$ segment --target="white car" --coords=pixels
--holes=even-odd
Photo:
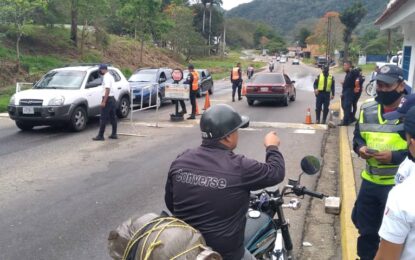
[[[292,60],[292,65],[300,65],[300,63],[299,59],[295,58]]]
[[[103,94],[102,81],[102,77],[99,72],[98,65],[83,65],[79,66],[65,67],[51,70],[38,81],[34,84],[32,89],[21,91],[14,94],[11,98],[8,107],[8,112],[11,119],[15,120],[16,125],[22,130],[31,130],[34,126],[45,125],[57,125],[68,124],[75,131],[82,131],[86,126],[88,118],[96,116],[100,114],[100,106]],[[130,87],[128,81],[119,69],[109,66],[108,70],[114,78],[116,87],[117,115],[120,119],[128,116],[130,109]]]
[[[285,56],[281,56],[280,61],[278,62],[282,63],[286,63],[287,61],[287,57]]]

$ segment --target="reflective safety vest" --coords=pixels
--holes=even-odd
[[[383,151],[387,150],[392,151],[404,150],[407,149],[407,142],[399,135],[399,131],[403,131],[403,123],[399,120],[393,120],[389,121],[383,119],[381,105],[375,101],[371,101],[362,105],[359,122],[360,134],[365,141],[368,148]],[[367,160],[366,161],[366,167],[361,173],[362,178],[370,182],[381,185],[395,185],[394,177],[400,165],[388,164],[382,164],[372,158]]]
[[[232,80],[239,80],[240,78],[239,72],[240,68],[239,67],[235,67],[234,69],[233,67],[232,74]]]
[[[199,75],[197,71],[194,71],[192,72],[191,73],[193,77],[192,88],[193,91],[197,91],[199,88]]]
[[[324,85],[325,77],[323,73],[321,73],[319,77],[318,87],[318,91],[324,91]],[[331,92],[331,89],[333,81],[333,77],[332,75],[328,75],[327,80],[327,85],[325,91],[327,92]]]

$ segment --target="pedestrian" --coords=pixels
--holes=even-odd
[[[381,241],[376,255],[375,260],[411,260],[415,259],[415,203],[412,201],[415,196],[415,175],[411,175],[401,184],[394,187],[389,193],[379,234]],[[408,148],[408,157],[411,162],[415,164],[415,107],[412,107],[407,113],[404,120],[404,126]]]
[[[185,84],[189,84],[190,85],[189,90],[189,97],[192,108],[192,112],[190,116],[186,118],[191,120],[196,119],[196,106],[197,106],[196,102],[196,98],[199,88],[199,76],[198,72],[194,69],[194,65],[189,63],[188,67],[189,73],[185,82]]]
[[[100,74],[103,75],[102,87],[103,89],[102,101],[100,106],[101,110],[100,115],[100,126],[99,131],[97,136],[92,139],[95,141],[101,141],[105,140],[104,135],[105,130],[107,122],[110,121],[112,126],[112,134],[108,137],[111,139],[118,139],[117,132],[116,107],[116,103],[115,96],[116,91],[114,78],[108,70],[108,66],[105,64],[101,64],[99,67]]]
[[[235,102],[235,94],[237,90],[238,92],[238,100],[242,100],[241,94],[242,82],[243,82],[242,77],[241,63],[237,63],[237,66],[233,68],[231,74],[232,92],[232,102]]]
[[[314,90],[316,98],[316,123],[320,125],[320,118],[322,109],[323,107],[323,115],[322,124],[325,124],[326,122],[329,111],[330,100],[334,99],[335,91],[335,81],[333,76],[329,72],[329,68],[324,66],[322,73],[318,76],[314,82]]]
[[[252,64],[247,68],[247,75],[248,79],[251,79],[254,74],[254,68]]]
[[[285,176],[285,164],[283,156],[279,150],[280,140],[274,131],[269,133],[264,138],[266,164],[232,152],[238,145],[238,129],[248,127],[250,121],[246,116],[241,116],[229,105],[222,104],[213,106],[204,112],[201,118],[200,127],[202,134],[202,145],[194,149],[189,149],[177,157],[170,167],[165,188],[165,202],[167,207],[174,216],[184,221],[201,232],[208,246],[220,253],[224,260],[251,260],[255,259],[244,246],[244,235],[246,223],[246,216],[249,205],[250,191],[257,190],[272,186],[282,182]]]
[[[390,120],[396,120],[401,118],[405,118],[403,122],[406,122],[406,115],[411,108],[415,106],[415,94],[405,96],[402,100],[397,110],[395,111],[384,114],[385,119]],[[403,183],[410,175],[415,175],[415,165],[409,152],[408,153],[408,157],[400,164],[399,168],[395,177],[395,185]]]
[[[179,84],[179,83],[183,78],[183,71],[179,68],[177,68],[172,71],[172,77],[174,84]],[[184,115],[187,113],[186,105],[184,101],[185,100],[177,100],[174,102],[179,102],[180,105],[182,110],[179,113],[179,114]]]
[[[374,101],[369,101],[363,104],[362,103],[359,120],[355,127],[353,142],[353,149],[360,157],[366,160],[366,168],[361,172],[362,183],[352,213],[352,220],[359,232],[359,237],[357,243],[357,252],[361,260],[373,259],[377,251],[380,239],[378,234],[388,194],[395,183],[395,176],[399,166],[408,154],[407,149],[407,143],[404,137],[402,120],[388,120],[384,118],[383,114],[397,110],[401,101],[404,96],[404,86],[403,73],[402,69],[395,65],[384,65],[376,76],[377,85],[376,90],[377,96]]]
[[[349,61],[345,61],[343,65],[344,72],[346,72],[346,74],[343,83],[343,87],[341,97],[341,103],[344,114],[344,117],[342,121],[339,125],[342,126],[347,126],[353,122],[352,117],[351,119],[352,112],[352,108],[354,96],[354,92],[353,92],[355,84],[355,80],[359,77],[357,71],[352,69],[352,63]]]
[[[275,64],[273,59],[271,59],[271,61],[269,63],[269,71],[272,72],[273,72],[274,68],[274,66]]]
[[[375,78],[379,70],[379,66],[376,65],[375,69],[373,70],[375,71],[372,71],[370,80],[371,82],[376,80],[375,79]]]
[[[364,81],[365,81],[365,77],[362,74],[362,70],[359,66],[357,69],[356,67],[356,73],[358,73],[358,76],[355,81],[355,85],[353,91],[352,110],[351,115],[350,117],[352,122],[356,122],[357,105],[362,93]]]

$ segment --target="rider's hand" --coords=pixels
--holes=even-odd
[[[264,143],[265,147],[272,146],[279,146],[280,144],[280,139],[275,131],[271,131],[266,135],[264,139]]]
[[[319,94],[319,90],[317,89],[315,89],[314,92],[316,96]]]
[[[367,152],[367,146],[362,146],[359,150],[359,154],[361,158],[365,159],[369,159],[372,158],[373,155]]]

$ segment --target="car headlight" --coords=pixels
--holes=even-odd
[[[15,95],[14,93],[10,99],[9,104],[10,105],[16,105],[15,102],[16,100]]]
[[[50,100],[48,105],[51,106],[60,106],[64,104],[65,98],[62,96],[58,96],[60,97],[56,97]]]

